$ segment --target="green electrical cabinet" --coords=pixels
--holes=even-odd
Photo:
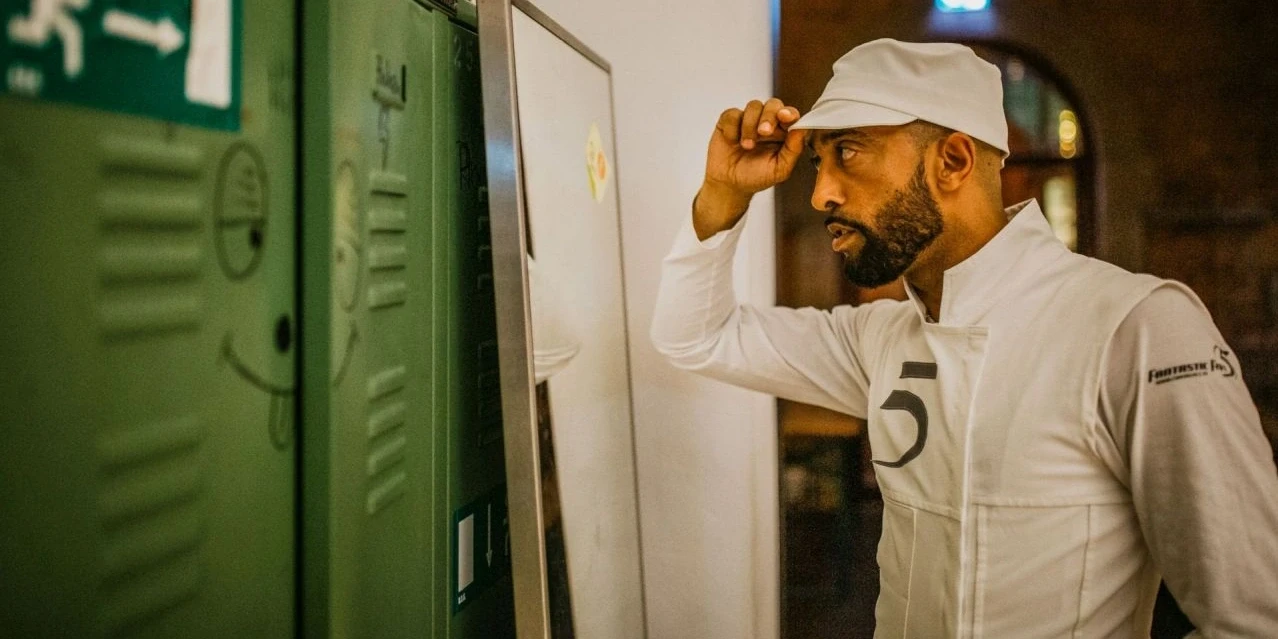
[[[225,0],[11,0],[0,3],[0,213],[6,229],[0,258],[3,426],[0,435],[0,636],[500,639],[514,634],[477,43],[473,4],[439,7],[410,0],[296,3]]]
[[[447,436],[447,446],[437,455],[437,466],[447,470],[438,476],[437,503],[446,504],[446,511],[435,514],[449,540],[448,638],[453,639],[514,637],[513,589],[507,513],[494,293],[489,225],[478,37],[468,24],[439,21],[437,29],[437,68],[440,73],[437,119],[440,159],[437,181],[449,201],[438,204],[447,226],[437,253],[446,256],[449,276],[446,298],[441,299],[449,347],[442,366],[448,371],[448,401],[441,404],[448,412],[440,432]],[[465,18],[466,3],[459,6]]]
[[[5,376],[0,389],[0,635],[8,637],[289,637],[295,633],[295,525],[296,215],[295,10],[292,2],[154,0],[146,2],[16,0],[0,3],[0,215],[5,231],[0,240],[0,354]]]
[[[504,493],[504,474],[490,254],[488,240],[477,36],[449,10],[408,0],[382,0],[358,3],[316,2],[304,12],[302,289],[303,307],[303,467],[302,471],[303,625],[306,637],[416,637],[494,639],[514,636]]]

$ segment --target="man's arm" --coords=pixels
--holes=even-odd
[[[831,313],[812,309],[758,308],[737,305],[732,286],[732,263],[744,216],[753,195],[787,179],[802,153],[803,134],[788,127],[799,119],[799,112],[774,98],[766,102],[752,101],[743,109],[728,109],[721,114],[709,141],[704,182],[694,202],[690,223],[685,224],[663,266],[663,275],[651,331],[652,343],[677,366],[741,386],[863,417],[866,412],[867,377],[858,356],[857,333],[866,313],[843,307]]]
[[[690,224],[684,224],[664,265],[650,337],[657,349],[679,368],[693,371],[725,382],[865,418],[868,381],[859,353],[858,333],[870,308],[840,307],[831,312],[813,309],[761,308],[738,304],[732,285],[732,262],[743,224],[701,242]]]
[[[704,181],[693,205],[693,225],[698,239],[705,240],[718,233],[735,227],[744,214],[753,195],[787,180],[803,151],[803,133],[788,128],[799,119],[798,110],[773,97],[766,102],[752,101],[743,109],[728,109],[721,113],[708,144]]]
[[[1139,303],[1114,335],[1102,388],[1101,413],[1124,463],[1139,521],[1154,560],[1181,609],[1204,637],[1278,637],[1278,472],[1236,359],[1199,302],[1178,287],[1164,286]],[[1193,367],[1206,364],[1201,375]]]

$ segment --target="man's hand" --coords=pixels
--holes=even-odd
[[[704,240],[718,232],[735,226],[745,211],[753,195],[788,179],[802,152],[803,131],[790,131],[789,126],[799,119],[799,111],[773,98],[764,103],[752,101],[743,109],[729,109],[721,114],[709,144],[705,177],[694,206],[694,225],[698,238]]]

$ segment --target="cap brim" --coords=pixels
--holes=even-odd
[[[827,100],[818,103],[814,108],[788,128],[793,129],[844,129],[874,126],[895,126],[902,125],[918,120],[916,116],[865,102],[846,100]]]

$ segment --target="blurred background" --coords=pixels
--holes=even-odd
[[[1202,298],[1228,343],[1234,348],[1271,442],[1278,439],[1278,139],[1278,11],[1273,3],[1239,0],[1221,2],[941,0],[931,2],[788,0],[781,3],[776,78],[777,97],[806,111],[823,90],[834,61],[855,46],[884,36],[913,41],[962,41],[1002,70],[1012,153],[1003,174],[1005,205],[1037,197],[1059,238],[1076,251],[1135,270],[1185,282]],[[848,636],[871,637],[878,574],[874,559],[881,509],[862,421],[811,406],[780,401],[784,636],[793,639],[828,636],[831,628],[850,629]],[[844,280],[839,256],[823,249],[829,238],[808,204],[815,171],[802,162],[793,179],[777,188],[777,302],[782,305],[824,307],[904,295],[898,285],[863,291]],[[1181,637],[1190,627],[1164,591],[1155,618],[1154,636]]]

